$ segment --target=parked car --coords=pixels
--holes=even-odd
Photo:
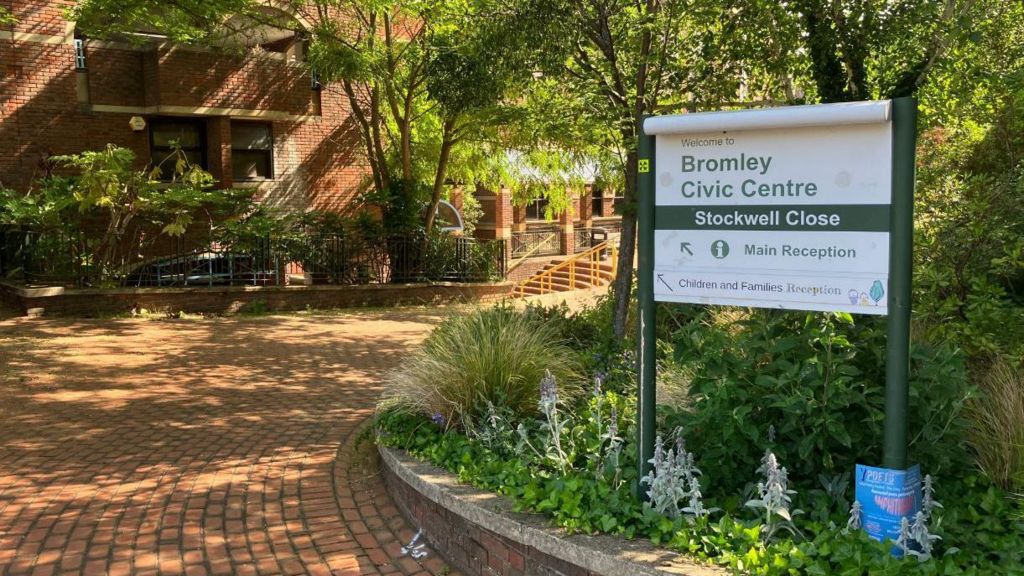
[[[259,258],[249,254],[239,254],[227,252],[204,251],[181,256],[161,259],[140,265],[124,278],[122,285],[132,287],[151,287],[249,285],[276,285],[277,275],[270,257]]]

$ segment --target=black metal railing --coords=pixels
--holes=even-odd
[[[594,229],[601,228],[612,234],[620,234],[622,228],[621,217],[617,217],[613,218],[595,218],[593,222]]]
[[[574,252],[579,252],[584,251],[590,248],[592,244],[591,242],[592,236],[592,229],[588,228],[580,228],[578,229],[574,229]]]
[[[378,236],[332,234],[306,237],[288,249],[289,273],[300,273],[312,283],[345,284],[357,284],[434,281],[484,281],[504,277],[506,268],[505,242],[501,240],[483,242],[469,237],[437,235],[428,239],[421,235],[396,235]]]
[[[562,233],[558,230],[513,232],[511,238],[511,257],[516,258],[557,255],[561,254],[560,237]]]
[[[465,282],[498,279],[506,274],[506,244],[503,240],[483,242],[471,238],[440,234],[428,238],[421,234],[399,235],[379,235],[360,233],[299,235],[287,238],[257,237],[208,238],[155,236],[147,241],[144,233],[133,233],[118,241],[101,243],[78,234],[39,233],[22,228],[0,229],[0,277],[26,284],[107,287],[117,286],[140,287],[284,285],[290,275],[301,275],[304,283],[344,285],[401,282],[442,281]]]

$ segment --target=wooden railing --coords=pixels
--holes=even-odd
[[[577,276],[577,268],[586,263],[588,283],[592,284],[599,274],[600,267],[605,258],[609,258],[612,270],[616,269],[618,255],[616,246],[605,241],[584,252],[577,254],[553,267],[539,272],[515,287],[514,294],[522,297],[527,294],[525,289],[527,285],[539,288],[541,294],[556,292],[554,278],[556,273],[564,270],[568,272],[568,280],[570,289],[575,288]]]

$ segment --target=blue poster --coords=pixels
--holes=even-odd
[[[861,523],[864,530],[872,537],[880,541],[890,540],[895,541],[899,538],[901,519],[905,517],[911,518],[920,510],[922,497],[920,467],[916,465],[907,470],[894,470],[857,464],[856,469],[855,496],[861,507]]]

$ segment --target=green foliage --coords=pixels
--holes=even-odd
[[[425,411],[382,410],[377,423],[381,443],[404,449],[458,474],[463,481],[510,496],[520,508],[545,513],[571,532],[602,532],[650,539],[657,544],[731,568],[736,573],[774,575],[819,574],[964,575],[1024,574],[1024,502],[970,472],[964,402],[974,402],[962,353],[949,347],[913,346],[911,400],[912,459],[938,479],[938,497],[946,506],[935,513],[929,530],[941,538],[928,562],[892,558],[890,543],[876,543],[859,530],[846,529],[852,491],[850,472],[857,461],[875,461],[880,443],[884,378],[884,324],[873,318],[854,323],[848,314],[805,314],[676,306],[658,326],[659,336],[673,341],[658,344],[665,370],[683,369],[692,382],[689,396],[676,408],[659,406],[662,430],[681,426],[687,451],[693,451],[707,507],[723,510],[709,517],[666,518],[633,498],[630,488],[636,482],[633,359],[619,352],[606,357],[602,336],[593,323],[608,313],[606,304],[574,315],[563,307],[528,307],[524,313],[551,327],[581,353],[592,376],[600,376],[606,389],[562,406],[555,419],[545,411],[531,418],[530,411],[486,410],[468,434],[430,422]],[[773,476],[763,457],[769,448],[788,471],[774,470],[776,493],[754,489],[755,469]],[[614,461],[610,458],[609,424],[614,413],[622,445]],[[608,365],[621,366],[625,394],[610,391]],[[554,422],[560,430],[557,459],[549,455]],[[744,506],[772,500],[771,510]]]
[[[0,25],[7,25],[14,24],[17,20],[7,7],[0,7]]]
[[[77,203],[78,212],[85,214],[96,209],[107,212],[110,219],[109,226],[114,233],[120,234],[135,216],[149,217],[152,224],[162,225],[162,232],[174,236],[182,235],[193,220],[195,214],[201,207],[223,204],[224,194],[211,190],[214,183],[212,175],[195,166],[191,166],[183,154],[173,155],[167,159],[175,163],[171,183],[162,187],[157,179],[159,166],[149,173],[135,169],[135,154],[130,150],[109,145],[105,150],[84,152],[74,155],[54,157],[55,162],[77,172],[78,176],[72,179],[59,181],[68,183],[67,191]]]
[[[771,449],[788,467],[795,484],[814,485],[819,475],[832,476],[853,470],[855,463],[876,460],[881,442],[885,375],[884,370],[885,330],[881,322],[864,321],[855,324],[848,314],[803,314],[756,311],[745,314],[728,310],[723,312],[703,311],[674,334],[676,359],[688,369],[692,379],[688,406],[667,416],[666,426],[682,426],[693,451],[707,460],[703,468],[713,495],[738,492],[747,480],[734,474],[736,470],[756,470],[765,449]],[[915,346],[912,351],[910,429],[916,432],[911,448],[911,457],[936,477],[953,473],[967,457],[962,440],[963,425],[962,406],[970,394],[962,356],[951,350]]]
[[[539,385],[548,368],[556,376],[564,398],[571,398],[580,385],[580,373],[573,352],[560,341],[552,329],[509,307],[501,306],[477,311],[448,319],[428,337],[422,347],[389,376],[385,396],[400,405],[427,416],[438,414],[450,425],[459,425],[467,418],[478,416],[489,404],[507,408],[518,416],[535,412],[539,397]]]
[[[585,455],[603,452],[593,409],[599,398],[593,397],[574,411],[564,435],[576,444],[574,465],[562,473],[529,451],[518,451],[508,442],[490,446],[432,423],[427,417],[395,409],[379,412],[376,423],[379,443],[403,450],[457,474],[462,481],[509,496],[519,509],[547,513],[557,525],[571,532],[616,534],[628,538],[645,537],[662,546],[727,567],[739,574],[778,575],[882,574],[887,575],[1024,575],[1024,504],[973,477],[939,486],[947,507],[936,515],[936,532],[946,547],[927,563],[893,558],[889,551],[892,544],[873,541],[863,531],[846,531],[844,513],[835,513],[821,490],[809,490],[822,498],[805,501],[816,508],[794,520],[805,537],[798,542],[784,538],[767,544],[762,538],[763,526],[751,511],[693,520],[664,518],[632,497],[630,486],[635,480],[634,437],[635,400],[609,393],[600,397],[608,411],[602,412],[607,423],[611,405],[616,405],[625,445],[622,450],[621,478],[599,472],[600,464],[587,461]],[[698,456],[698,463],[706,467],[708,460]]]
[[[87,265],[94,282],[106,283],[119,273],[119,256],[126,247],[141,251],[146,242],[152,242],[161,235],[181,236],[191,227],[197,215],[205,215],[211,229],[215,219],[235,208],[242,200],[241,194],[212,189],[213,176],[197,167],[189,165],[183,154],[169,156],[168,161],[175,162],[172,180],[168,183],[156,180],[159,166],[151,171],[135,169],[135,156],[131,150],[108,145],[106,149],[53,158],[57,167],[71,171],[75,176],[53,176],[37,183],[37,187],[22,194],[0,189],[0,224],[28,226],[46,242],[60,242],[72,237],[80,239],[78,246],[86,251],[75,256]],[[140,229],[150,231],[149,235],[134,233]]]
[[[80,0],[67,10],[68,21],[74,21],[80,30],[85,30],[93,37],[125,37],[142,30],[159,30],[180,42],[197,42],[208,41],[224,31],[225,15],[255,11],[261,3],[257,0],[176,0],[172,2],[155,2],[151,0]]]
[[[1024,141],[1019,135],[1024,126],[1020,118],[1024,105],[1024,94],[1020,97],[1006,101],[1006,107],[998,122],[987,129],[964,127],[953,131],[937,129],[926,134],[921,146],[921,166],[916,228],[916,311],[924,329],[931,339],[953,341],[974,356],[1005,354],[1020,361],[1024,356],[1024,203]]]
[[[615,391],[621,394],[634,394],[636,387],[636,374],[635,353],[631,346],[615,339],[608,330],[611,320],[613,302],[608,295],[603,295],[594,306],[577,311],[571,310],[566,303],[546,307],[532,302],[526,305],[524,313],[556,332],[560,340],[579,353],[583,366],[590,375],[600,378],[605,389]]]
[[[53,177],[40,183],[39,189],[19,193],[10,189],[0,188],[0,224],[32,227],[53,230],[61,229],[69,224],[69,219],[74,217],[78,205],[73,195],[68,193],[71,184],[67,178]]]

